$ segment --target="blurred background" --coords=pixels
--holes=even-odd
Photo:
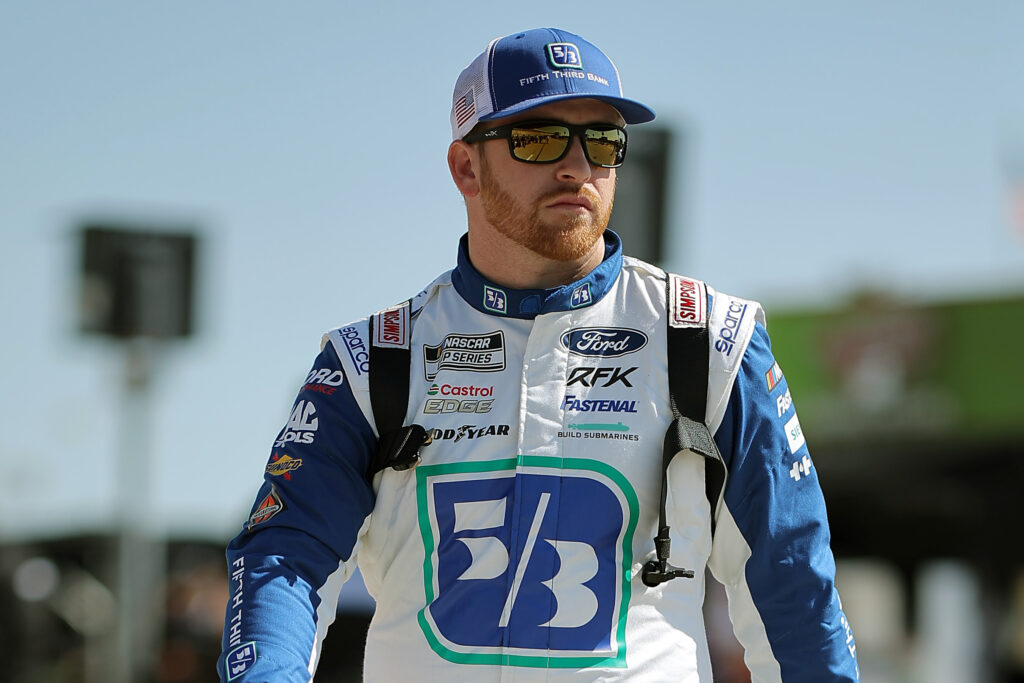
[[[855,630],[863,680],[887,682],[1024,681],[1024,554],[1021,547],[1024,415],[1024,3],[1010,1],[668,2],[562,5],[524,0],[499,12],[461,2],[0,2],[0,537],[0,679],[14,683],[212,680],[228,592],[222,548],[246,519],[270,449],[326,330],[406,298],[453,264],[466,216],[445,164],[452,86],[459,71],[497,35],[552,24],[583,35],[615,59],[627,92],[658,112],[655,123],[634,129],[611,226],[623,235],[626,251],[765,304],[776,353],[787,376],[829,506],[840,591]],[[344,589],[317,681],[357,681],[371,601],[357,579]],[[706,610],[718,681],[748,681],[718,587],[711,585]]]

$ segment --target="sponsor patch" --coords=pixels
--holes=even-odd
[[[593,300],[592,297],[590,283],[585,283],[572,292],[570,300],[570,308],[574,309],[583,307],[591,304]]]
[[[228,607],[230,616],[227,623],[228,647],[234,648],[242,643],[242,622],[245,597],[244,589],[245,585],[245,567],[244,556],[240,556],[233,560],[230,569],[229,586],[233,584],[234,588],[231,594],[230,602]]]
[[[312,444],[314,440],[314,433],[318,428],[318,420],[314,403],[310,400],[298,400],[295,405],[289,418],[288,422],[275,443],[275,448],[280,448],[291,442],[298,444]]]
[[[267,465],[266,470],[267,474],[274,476],[282,476],[286,481],[291,479],[291,472],[302,466],[302,458],[293,458],[287,455],[280,455],[276,453],[272,455],[271,462]]]
[[[707,299],[706,288],[703,282],[674,274],[669,274],[668,286],[670,293],[669,299],[671,308],[669,319],[670,324],[674,327],[697,327],[706,324],[707,318]]]
[[[637,413],[636,407],[637,401],[633,400],[591,399],[581,399],[574,395],[566,394],[561,407],[562,411],[573,412]]]
[[[408,302],[378,312],[374,317],[374,345],[387,348],[400,348],[405,349],[409,348],[409,324],[410,308]]]
[[[625,328],[578,328],[570,330],[561,336],[561,343],[571,353],[582,356],[617,357],[638,351],[646,346],[649,338],[641,331]]]
[[[270,492],[258,503],[256,509],[250,516],[247,526],[247,530],[251,531],[253,527],[269,520],[285,509],[285,505],[274,485],[272,483]]]
[[[343,384],[344,379],[344,375],[342,371],[325,368],[321,369],[315,368],[307,375],[302,391],[310,391],[327,395],[333,395],[337,388]]]
[[[599,386],[603,388],[611,386],[617,383],[621,383],[628,387],[633,387],[628,378],[630,374],[639,368],[634,366],[629,368],[613,367],[578,367],[571,370],[567,382],[567,386],[578,384],[587,387]]]
[[[429,414],[465,413],[478,414],[488,413],[491,411],[494,399],[453,399],[429,398],[425,401],[422,413]]]
[[[434,651],[446,659],[463,663],[552,669],[626,666],[626,612],[632,588],[630,579],[639,502],[627,478],[602,462],[522,456],[498,461],[422,465],[416,469],[419,522],[425,557],[423,577],[426,606],[419,614],[419,624]],[[566,514],[566,510],[586,511],[581,514]]]
[[[502,290],[485,285],[484,290],[484,297],[483,304],[485,309],[496,313],[507,314],[507,299],[506,294]]]
[[[729,356],[732,352],[738,339],[741,323],[748,309],[748,304],[731,298],[721,329],[718,331],[714,346],[716,350]]]
[[[791,391],[787,389],[784,394],[780,394],[777,398],[777,403],[778,417],[781,418],[790,408],[792,405]]]
[[[793,462],[789,474],[795,481],[799,481],[803,477],[809,476],[812,467],[812,463],[808,455],[804,455],[802,459]]]
[[[805,445],[805,438],[800,425],[797,415],[795,413],[792,418],[785,424],[785,429],[791,453],[795,454],[801,447]]]
[[[444,396],[477,397],[487,398],[493,396],[494,390],[494,386],[456,385],[445,383],[439,385],[435,383],[428,389],[427,394],[431,396],[439,395]]]
[[[575,69],[583,69],[578,48],[575,44],[566,42],[546,44],[546,49],[549,61],[552,67],[562,69],[570,68]]]
[[[450,440],[454,442],[458,442],[464,439],[469,440],[491,436],[509,436],[510,425],[504,424],[498,425],[487,425],[479,427],[475,425],[463,425],[457,428],[435,429],[429,430],[431,436],[433,440]]]
[[[356,372],[359,375],[364,375],[368,373],[369,369],[369,358],[365,343],[359,333],[358,329],[350,326],[340,330],[340,334],[344,342]]]
[[[769,392],[771,392],[776,387],[783,377],[781,370],[777,362],[775,362],[771,368],[765,373],[766,381]]]
[[[229,652],[225,659],[226,675],[228,682],[244,674],[256,661],[256,643],[253,641],[241,645]]]
[[[448,334],[439,345],[423,345],[425,379],[431,382],[441,370],[449,370],[479,372],[497,372],[505,369],[505,352],[503,331],[482,334]]]

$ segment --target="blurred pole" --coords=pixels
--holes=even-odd
[[[617,172],[615,203],[609,225],[623,240],[623,252],[654,264],[663,264],[667,257],[669,176],[673,165],[673,149],[676,137],[681,137],[682,133],[651,124],[629,128],[629,135],[626,162]],[[676,224],[674,233],[682,229]]]
[[[981,612],[980,586],[977,576],[965,563],[949,560],[928,562],[916,576],[918,599],[917,627],[919,644],[917,651],[917,680],[932,683],[982,683],[992,680],[982,660],[984,621]]]
[[[124,369],[120,436],[116,464],[118,533],[116,568],[117,623],[113,634],[101,640],[87,655],[86,683],[133,683],[152,680],[160,662],[165,617],[166,541],[158,535],[153,514],[155,488],[153,480],[151,442],[151,396],[158,355],[167,340],[188,338],[192,333],[192,319],[196,238],[187,231],[165,232],[101,221],[88,223],[82,227],[82,286],[80,294],[80,326],[83,333],[103,335],[117,340],[124,353]]]
[[[159,342],[143,338],[135,338],[124,343],[125,359],[118,466],[119,517],[120,523],[118,550],[117,593],[119,603],[115,652],[116,674],[113,680],[124,683],[146,680],[158,665],[163,634],[166,590],[166,543],[154,533],[151,510],[154,489],[151,450],[151,390]]]

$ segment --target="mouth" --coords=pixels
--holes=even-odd
[[[583,211],[581,210],[592,211],[593,207],[593,202],[587,196],[580,194],[575,194],[571,195],[559,195],[546,205],[549,208]]]

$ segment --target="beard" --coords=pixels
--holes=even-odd
[[[532,210],[517,202],[509,193],[502,189],[491,173],[485,156],[481,154],[480,196],[486,219],[499,233],[536,254],[555,261],[565,262],[583,259],[606,229],[611,215],[613,200],[603,207],[598,194],[581,186],[564,186],[540,197]],[[585,214],[573,214],[549,221],[540,219],[540,209],[545,203],[570,192],[587,198],[594,210]]]

